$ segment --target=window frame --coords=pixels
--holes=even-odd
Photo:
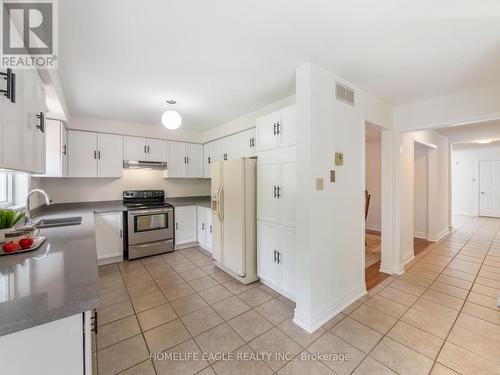
[[[12,173],[3,173],[6,177],[5,182],[5,186],[1,181],[2,186],[0,188],[1,188],[5,189],[6,193],[6,200],[4,201],[0,201],[0,208],[6,208],[11,207],[14,205],[13,198],[13,178]]]

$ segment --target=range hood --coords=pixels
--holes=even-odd
[[[167,168],[167,162],[142,161],[140,160],[124,160],[123,165],[124,168],[133,169],[149,169],[166,170]]]

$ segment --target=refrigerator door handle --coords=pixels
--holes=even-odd
[[[220,187],[219,198],[219,203],[218,207],[219,211],[219,217],[221,222],[223,222],[224,218],[223,209],[223,201],[224,191],[222,186]]]

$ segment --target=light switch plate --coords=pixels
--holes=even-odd
[[[322,191],[324,187],[324,185],[323,178],[316,178],[316,190],[318,191]]]
[[[331,170],[330,173],[330,182],[335,182],[335,178],[336,178],[335,174],[335,170]]]
[[[338,166],[343,166],[343,162],[344,158],[343,153],[339,152],[336,152],[335,155],[335,165]]]

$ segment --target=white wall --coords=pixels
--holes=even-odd
[[[149,189],[154,189],[165,190],[167,197],[196,196],[210,195],[210,179],[168,179],[162,178],[162,171],[141,169],[123,169],[123,178],[36,178],[32,178],[34,186],[45,189],[54,203],[79,202],[114,200],[122,200],[122,190]]]
[[[369,95],[360,90],[356,90],[356,107],[349,105],[335,99],[335,81],[344,81],[314,64],[307,64],[298,68],[296,78],[297,120],[297,196],[301,198],[297,200],[296,269],[296,305],[294,321],[307,331],[313,331],[366,292],[364,281],[364,134],[365,120],[377,124],[384,118],[391,119],[391,111],[384,106],[377,107],[377,101],[371,101]],[[344,167],[334,167],[334,154],[338,151],[344,152]],[[316,191],[315,178],[324,178],[324,190]],[[336,169],[336,182],[329,183],[330,169]],[[383,125],[390,127],[390,123]]]
[[[429,202],[428,223],[428,240],[437,241],[448,233],[449,193],[449,143],[447,138],[434,131],[419,131],[417,132],[406,132],[401,135],[399,173],[399,228],[400,232],[399,239],[399,256],[400,268],[399,272],[403,272],[403,265],[412,259],[414,255],[413,246],[414,228],[414,146],[416,141],[433,147],[428,153],[428,198]]]
[[[461,144],[453,145],[452,152],[452,213],[455,215],[470,215],[475,216],[479,215],[479,162],[483,161],[500,160],[500,142],[482,145],[478,144]]]
[[[381,178],[382,180],[381,172],[381,140],[374,140],[365,143],[365,180],[366,188],[371,196],[370,203],[366,225],[367,229],[379,231],[381,230]]]
[[[414,151],[414,232],[416,237],[427,239],[428,231],[428,155],[430,148],[415,142]]]

